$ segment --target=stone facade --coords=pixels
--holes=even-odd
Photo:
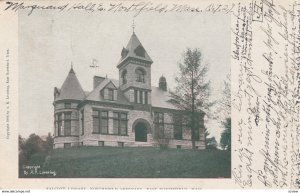
[[[151,69],[152,61],[135,34],[133,34],[126,48],[122,49],[122,58],[117,66],[119,69],[119,81],[101,77],[95,76],[93,81],[94,85],[93,91],[89,92],[83,91],[72,67],[65,81],[60,89],[54,88],[54,132],[55,136],[54,141],[54,148],[65,148],[73,146],[103,146],[136,147],[158,147],[162,145],[172,148],[192,148],[191,136],[191,132],[186,125],[176,123],[176,116],[180,115],[184,116],[183,112],[172,105],[168,102],[169,94],[165,77],[161,77],[159,87],[151,87]],[[203,120],[205,115],[203,112],[199,114],[199,135],[196,141],[196,147],[200,149],[205,149],[205,144],[204,127]]]
[[[70,109],[60,108],[57,106],[63,106],[63,103],[58,103],[55,109],[55,117],[60,113],[67,113],[72,112],[71,127],[71,136],[64,136],[64,119],[62,122],[62,135],[58,137],[58,125],[56,120],[55,125],[55,138],[54,140],[55,148],[63,148],[65,143],[70,143],[71,146],[99,146],[99,142],[103,142],[103,146],[119,146],[123,144],[122,146],[134,147],[143,146],[143,147],[150,146],[158,147],[160,144],[159,140],[154,137],[155,128],[154,119],[154,113],[157,111],[144,111],[134,110],[130,108],[126,109],[127,108],[110,107],[92,104],[87,104],[79,108]],[[182,140],[178,140],[174,138],[174,126],[173,113],[169,112],[163,112],[164,116],[164,137],[167,141],[167,146],[171,148],[192,148],[191,137],[191,133],[190,129],[186,127],[182,127]],[[93,133],[93,109],[108,111],[108,134],[98,134]],[[127,135],[117,135],[113,134],[113,112],[122,112],[126,113],[128,117],[127,126]],[[135,125],[139,122],[144,122],[147,130],[147,142],[139,142],[135,140]],[[199,139],[196,143],[196,147],[200,149],[205,149],[204,128],[199,128]],[[75,105],[78,103],[71,103]]]

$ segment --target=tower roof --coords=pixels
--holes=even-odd
[[[124,61],[129,58],[135,58],[146,61],[150,63],[154,62],[152,60],[142,45],[137,36],[134,31],[133,33],[125,49],[124,47],[121,54],[121,58],[119,62],[119,65]]]
[[[159,82],[166,82],[166,78],[162,75],[159,79]]]
[[[77,78],[73,69],[73,67],[71,67],[71,68],[68,75],[63,84],[60,90],[60,94],[59,95],[55,100],[71,99],[76,100],[81,100],[85,98],[85,94]]]

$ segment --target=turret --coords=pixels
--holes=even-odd
[[[159,88],[164,91],[167,91],[167,85],[166,78],[162,75],[159,80]]]

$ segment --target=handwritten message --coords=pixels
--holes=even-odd
[[[142,1],[134,3],[130,2],[120,2],[112,3],[114,2],[92,3],[89,2],[85,3],[80,2],[74,3],[63,3],[60,5],[54,5],[50,4],[46,5],[42,5],[20,2],[7,1],[5,6],[4,11],[16,11],[24,10],[28,11],[28,16],[34,13],[35,10],[48,10],[60,12],[79,11],[83,11],[88,13],[99,12],[112,12],[116,13],[121,12],[130,12],[134,13],[134,16],[137,16],[144,12],[154,12],[158,13],[175,12],[188,12],[199,13],[206,12],[217,13],[219,12],[230,13],[236,5],[233,3],[229,5],[227,4],[211,4],[203,8],[203,7],[192,6],[188,4],[177,4],[156,3],[149,1]]]
[[[232,32],[234,36],[232,55],[234,68],[239,69],[232,80],[237,80],[237,84],[233,88],[232,104],[233,110],[237,115],[233,129],[237,128],[236,144],[233,153],[233,157],[235,157],[240,161],[233,168],[232,173],[235,181],[240,187],[245,188],[251,187],[255,184],[260,183],[263,187],[276,188],[299,188],[299,163],[299,133],[300,129],[299,114],[299,71],[298,38],[300,37],[299,28],[298,10],[295,4],[291,10],[291,5],[283,5],[277,4],[272,1],[262,0],[264,1],[255,1],[249,4],[239,5],[233,14],[236,19]]]

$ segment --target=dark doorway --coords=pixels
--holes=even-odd
[[[145,124],[141,122],[140,122],[136,124],[135,129],[135,141],[146,142],[147,142],[147,129]]]

